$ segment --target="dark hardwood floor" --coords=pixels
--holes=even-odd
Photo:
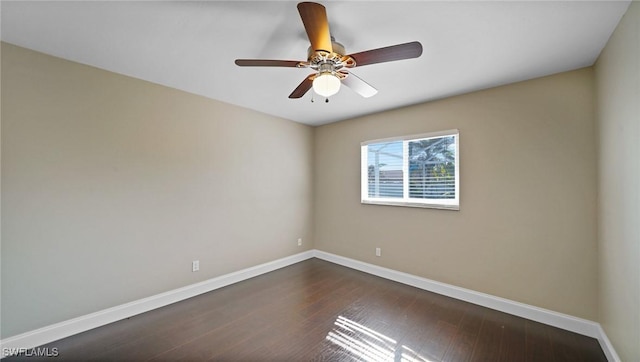
[[[58,360],[104,361],[109,360],[201,361],[205,360],[264,361],[543,361],[607,361],[597,340],[531,321],[380,278],[317,259],[311,259],[249,280],[45,345],[51,351],[57,347]],[[49,359],[14,355],[6,361]]]

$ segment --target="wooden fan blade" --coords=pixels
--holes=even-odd
[[[360,78],[353,73],[349,72],[347,77],[342,80],[343,84],[362,96],[368,98],[378,93],[377,89],[370,85]]]
[[[271,67],[298,67],[301,62],[300,61],[280,60],[275,60],[253,59],[236,59],[235,64],[239,66],[248,66]]]
[[[361,52],[349,55],[356,61],[356,67],[372,64],[400,60],[420,57],[422,53],[422,46],[418,41],[412,42],[386,47]]]
[[[314,74],[313,74],[304,79],[298,86],[289,96],[289,98],[295,99],[296,98],[300,98],[306,94],[312,86],[313,82]]]
[[[321,4],[310,2],[300,2],[297,6],[299,12],[313,50],[315,51],[322,50],[330,53],[333,51],[327,16],[325,7]]]

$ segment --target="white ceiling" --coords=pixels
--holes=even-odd
[[[65,1],[23,2],[1,1],[1,36],[3,41],[67,59],[219,100],[310,125],[319,125],[371,113],[589,66],[594,63],[628,6],[630,1],[502,1],[498,2],[466,1],[431,2],[427,1],[325,1],[332,34],[351,53],[417,40],[422,43],[424,51],[420,58],[353,68],[353,73],[380,90],[376,96],[365,99],[345,87],[327,103],[319,99],[310,103],[312,91],[300,99],[289,99],[288,95],[311,72],[307,69],[285,68],[240,68],[233,64],[235,58],[255,58],[305,60],[309,44],[294,1],[184,2],[151,1],[137,2],[109,1]]]

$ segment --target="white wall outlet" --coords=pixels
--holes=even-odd
[[[298,246],[302,246],[302,242],[303,242],[302,238],[298,238],[297,242],[298,244]]]
[[[375,250],[376,256],[379,257],[381,256],[381,248],[377,247]]]
[[[196,272],[199,271],[199,260],[196,260],[192,261],[192,272]]]

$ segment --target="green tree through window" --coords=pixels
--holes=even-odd
[[[420,140],[409,142],[409,198],[432,199],[450,199],[455,198],[455,140],[453,136]]]

